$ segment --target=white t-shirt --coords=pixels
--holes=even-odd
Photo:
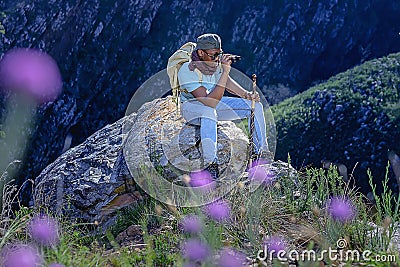
[[[207,90],[207,94],[214,90],[214,89],[222,74],[222,70],[219,66],[217,69],[212,75],[202,75],[202,81],[200,84],[198,73],[195,71],[190,71],[188,66],[189,62],[183,64],[178,73],[178,77],[180,88],[187,91],[188,93],[182,91],[180,95],[181,101],[182,102],[195,98],[191,93],[192,92],[201,86],[205,87]]]

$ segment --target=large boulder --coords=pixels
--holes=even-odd
[[[198,163],[201,157],[198,143],[199,135],[199,127],[187,124],[176,110],[176,106],[170,97],[145,103],[137,112],[124,117],[113,124],[108,125],[91,136],[82,144],[68,150],[51,164],[37,177],[34,192],[34,202],[36,206],[45,206],[56,212],[62,212],[73,218],[106,223],[115,217],[115,211],[123,207],[134,204],[142,198],[143,193],[138,187],[136,182],[135,171],[143,166],[151,167],[157,170],[162,170],[161,174],[167,181],[175,181],[189,172],[188,164],[195,163],[191,165],[191,170],[202,167]],[[248,143],[248,139],[244,132],[232,122],[221,122],[218,126],[218,138],[219,142],[218,151],[220,167],[230,173],[242,173],[246,166],[246,151]]]

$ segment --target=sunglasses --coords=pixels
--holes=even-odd
[[[213,55],[208,53],[204,50],[202,51],[213,60],[214,60],[218,57],[223,55],[223,51],[217,52],[214,54]]]

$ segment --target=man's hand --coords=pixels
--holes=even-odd
[[[257,102],[260,102],[260,97],[258,92],[257,91],[254,93],[248,92],[247,91],[243,97],[244,98],[252,101],[253,100]]]
[[[225,72],[229,73],[231,68],[232,60],[230,60],[230,56],[227,54],[223,54],[220,58],[220,60],[222,67],[224,71]]]

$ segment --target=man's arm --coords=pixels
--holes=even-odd
[[[223,72],[214,90],[208,94],[206,88],[202,86],[191,92],[196,98],[197,100],[201,102],[205,105],[215,108],[221,99],[224,94],[226,88],[229,75],[229,71],[223,70]]]
[[[260,101],[260,98],[257,92],[256,93],[254,96],[251,92],[250,92],[246,90],[241,86],[234,80],[229,76],[226,85],[226,89],[227,91],[240,97],[246,99],[253,100],[253,97],[255,101]]]

